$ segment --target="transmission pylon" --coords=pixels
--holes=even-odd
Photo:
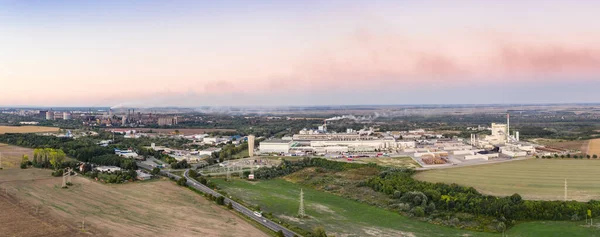
[[[227,167],[227,172],[226,173],[227,177],[227,181],[231,181],[230,167],[228,165]]]
[[[68,183],[71,183],[71,174],[72,168],[65,168],[65,169],[63,173],[63,177],[62,188],[68,187],[67,186],[67,177],[68,179]]]
[[[298,217],[302,218],[306,216],[305,213],[303,197],[303,191],[301,188],[300,197],[300,202],[298,214]]]

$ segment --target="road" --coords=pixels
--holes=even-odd
[[[276,232],[281,230],[286,237],[301,236],[294,232],[268,219],[261,217],[256,216],[252,210],[224,196],[225,201],[225,205],[227,205],[231,202],[233,209],[237,211],[251,219],[259,223],[267,228]],[[193,179],[188,175],[189,169],[184,172],[184,176],[187,180],[187,185],[199,191],[204,193],[211,194],[217,197],[223,196],[217,192],[202,184]],[[173,174],[169,172],[161,170],[161,174],[174,179],[178,181],[181,177]],[[147,164],[138,163],[138,166],[145,169],[152,170],[153,167],[146,165]]]

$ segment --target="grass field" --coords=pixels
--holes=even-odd
[[[324,226],[327,232],[336,236],[477,236],[502,236],[498,233],[488,233],[468,231],[442,226],[435,225],[409,218],[387,210],[355,201],[280,179],[252,182],[237,180],[227,182],[222,179],[215,178],[211,180],[230,195],[240,198],[250,205],[257,205],[266,213],[271,212],[275,216],[287,222],[306,229],[311,229],[317,226]],[[550,236],[600,236],[600,225],[591,228],[584,226],[584,221],[579,222],[532,222],[519,224],[507,231],[508,236],[527,237]],[[299,191],[302,187],[304,192],[305,210],[309,218],[297,219]]]
[[[586,201],[593,199],[600,199],[600,160],[551,159],[530,159],[526,160],[485,165],[427,171],[418,173],[415,178],[423,181],[434,182],[455,183],[466,186],[472,186],[482,193],[500,196],[507,196],[518,192],[524,199],[543,200],[564,200],[564,179],[568,180],[568,198],[573,200]]]
[[[69,228],[78,228],[84,217],[86,225],[95,236],[267,236],[267,235],[226,209],[210,202],[200,195],[166,180],[159,180],[117,185],[107,185],[98,183],[85,178],[77,177],[73,179],[74,186],[67,189],[59,188],[62,179],[51,177],[49,170],[29,169],[25,170],[17,169],[0,170],[0,182],[3,188],[7,187],[9,192],[22,202],[27,203],[32,207],[38,205],[47,210],[56,219],[64,220]],[[0,212],[0,219],[7,218],[5,212]],[[10,233],[1,232],[0,236],[14,236]],[[27,217],[23,217],[22,222],[28,221]]]
[[[532,237],[536,236],[551,237],[562,237],[566,236],[573,237],[600,237],[600,226],[596,225],[593,227],[588,227],[585,223],[585,221],[573,222],[562,222],[548,221],[544,222],[540,221],[538,222],[522,223],[512,228],[506,232],[506,236],[517,237]]]
[[[396,213],[355,201],[279,179],[265,181],[251,182],[239,180],[227,182],[222,179],[212,179],[216,184],[229,194],[242,199],[252,205],[259,205],[263,211],[272,213],[279,218],[293,224],[309,230],[317,226],[324,226],[327,232],[339,236],[499,236],[494,234],[468,231],[430,224],[409,218]],[[297,219],[299,192],[303,187],[306,213],[310,218]]]
[[[53,132],[58,132],[60,128],[56,127],[52,127],[34,126],[0,126],[0,134],[9,133],[32,133]]]
[[[26,148],[15,146],[0,143],[0,152],[2,156],[1,165],[2,168],[19,168],[20,163],[23,155],[28,155],[29,159],[33,159],[33,149]]]

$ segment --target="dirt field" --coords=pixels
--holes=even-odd
[[[568,199],[581,201],[596,200],[600,199],[600,159],[530,159],[526,160],[485,165],[427,171],[418,173],[414,178],[430,182],[456,183],[461,185],[473,187],[482,193],[499,196],[507,196],[518,192],[524,199],[543,200],[564,200],[564,180],[567,179],[568,185]]]
[[[60,128],[54,127],[33,126],[0,126],[0,134],[9,133],[33,133],[52,132],[58,132]]]
[[[599,156],[600,156],[600,139],[592,139],[594,140],[589,140],[587,148],[587,154],[593,155],[595,154]]]
[[[5,194],[4,190],[0,190],[0,208],[3,212],[0,212],[0,236],[49,236],[53,237],[66,236],[86,236],[84,234],[53,217],[49,214],[47,209],[41,209],[19,202],[14,196]]]
[[[547,146],[552,147],[564,149],[574,151],[579,151],[583,152],[587,151],[588,144],[588,140],[578,140],[572,141],[553,139],[534,139],[533,141],[536,143]]]
[[[379,157],[377,158],[358,158],[357,157],[356,162],[367,163],[375,163],[381,166],[396,167],[404,167],[415,168],[422,167],[411,158],[409,157]]]
[[[92,235],[99,236],[268,236],[231,212],[210,202],[203,197],[187,189],[177,186],[173,182],[166,180],[160,180],[118,185],[107,185],[98,183],[85,178],[77,177],[73,179],[74,186],[67,189],[60,189],[61,178],[50,177],[49,170],[28,169],[24,170],[16,169],[0,170],[0,183],[18,199],[32,206],[38,205],[48,209],[55,218],[63,220],[72,228],[78,228],[85,217],[86,226]],[[27,222],[28,218],[24,217],[18,223]]]
[[[23,155],[28,155],[30,160],[33,159],[33,151],[32,149],[15,146],[0,143],[0,152],[2,156],[2,162],[1,166],[5,169],[10,168],[19,168],[20,163]]]
[[[237,130],[233,129],[163,129],[143,128],[137,128],[134,130],[142,132],[149,132],[150,130],[155,133],[161,133],[172,134],[177,130],[181,133],[179,134],[187,135],[202,134],[214,132],[234,132]]]

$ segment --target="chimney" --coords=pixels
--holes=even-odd
[[[510,137],[510,115],[511,114],[507,113],[507,130],[506,128],[507,132],[506,130],[507,140],[508,140],[509,135]]]

